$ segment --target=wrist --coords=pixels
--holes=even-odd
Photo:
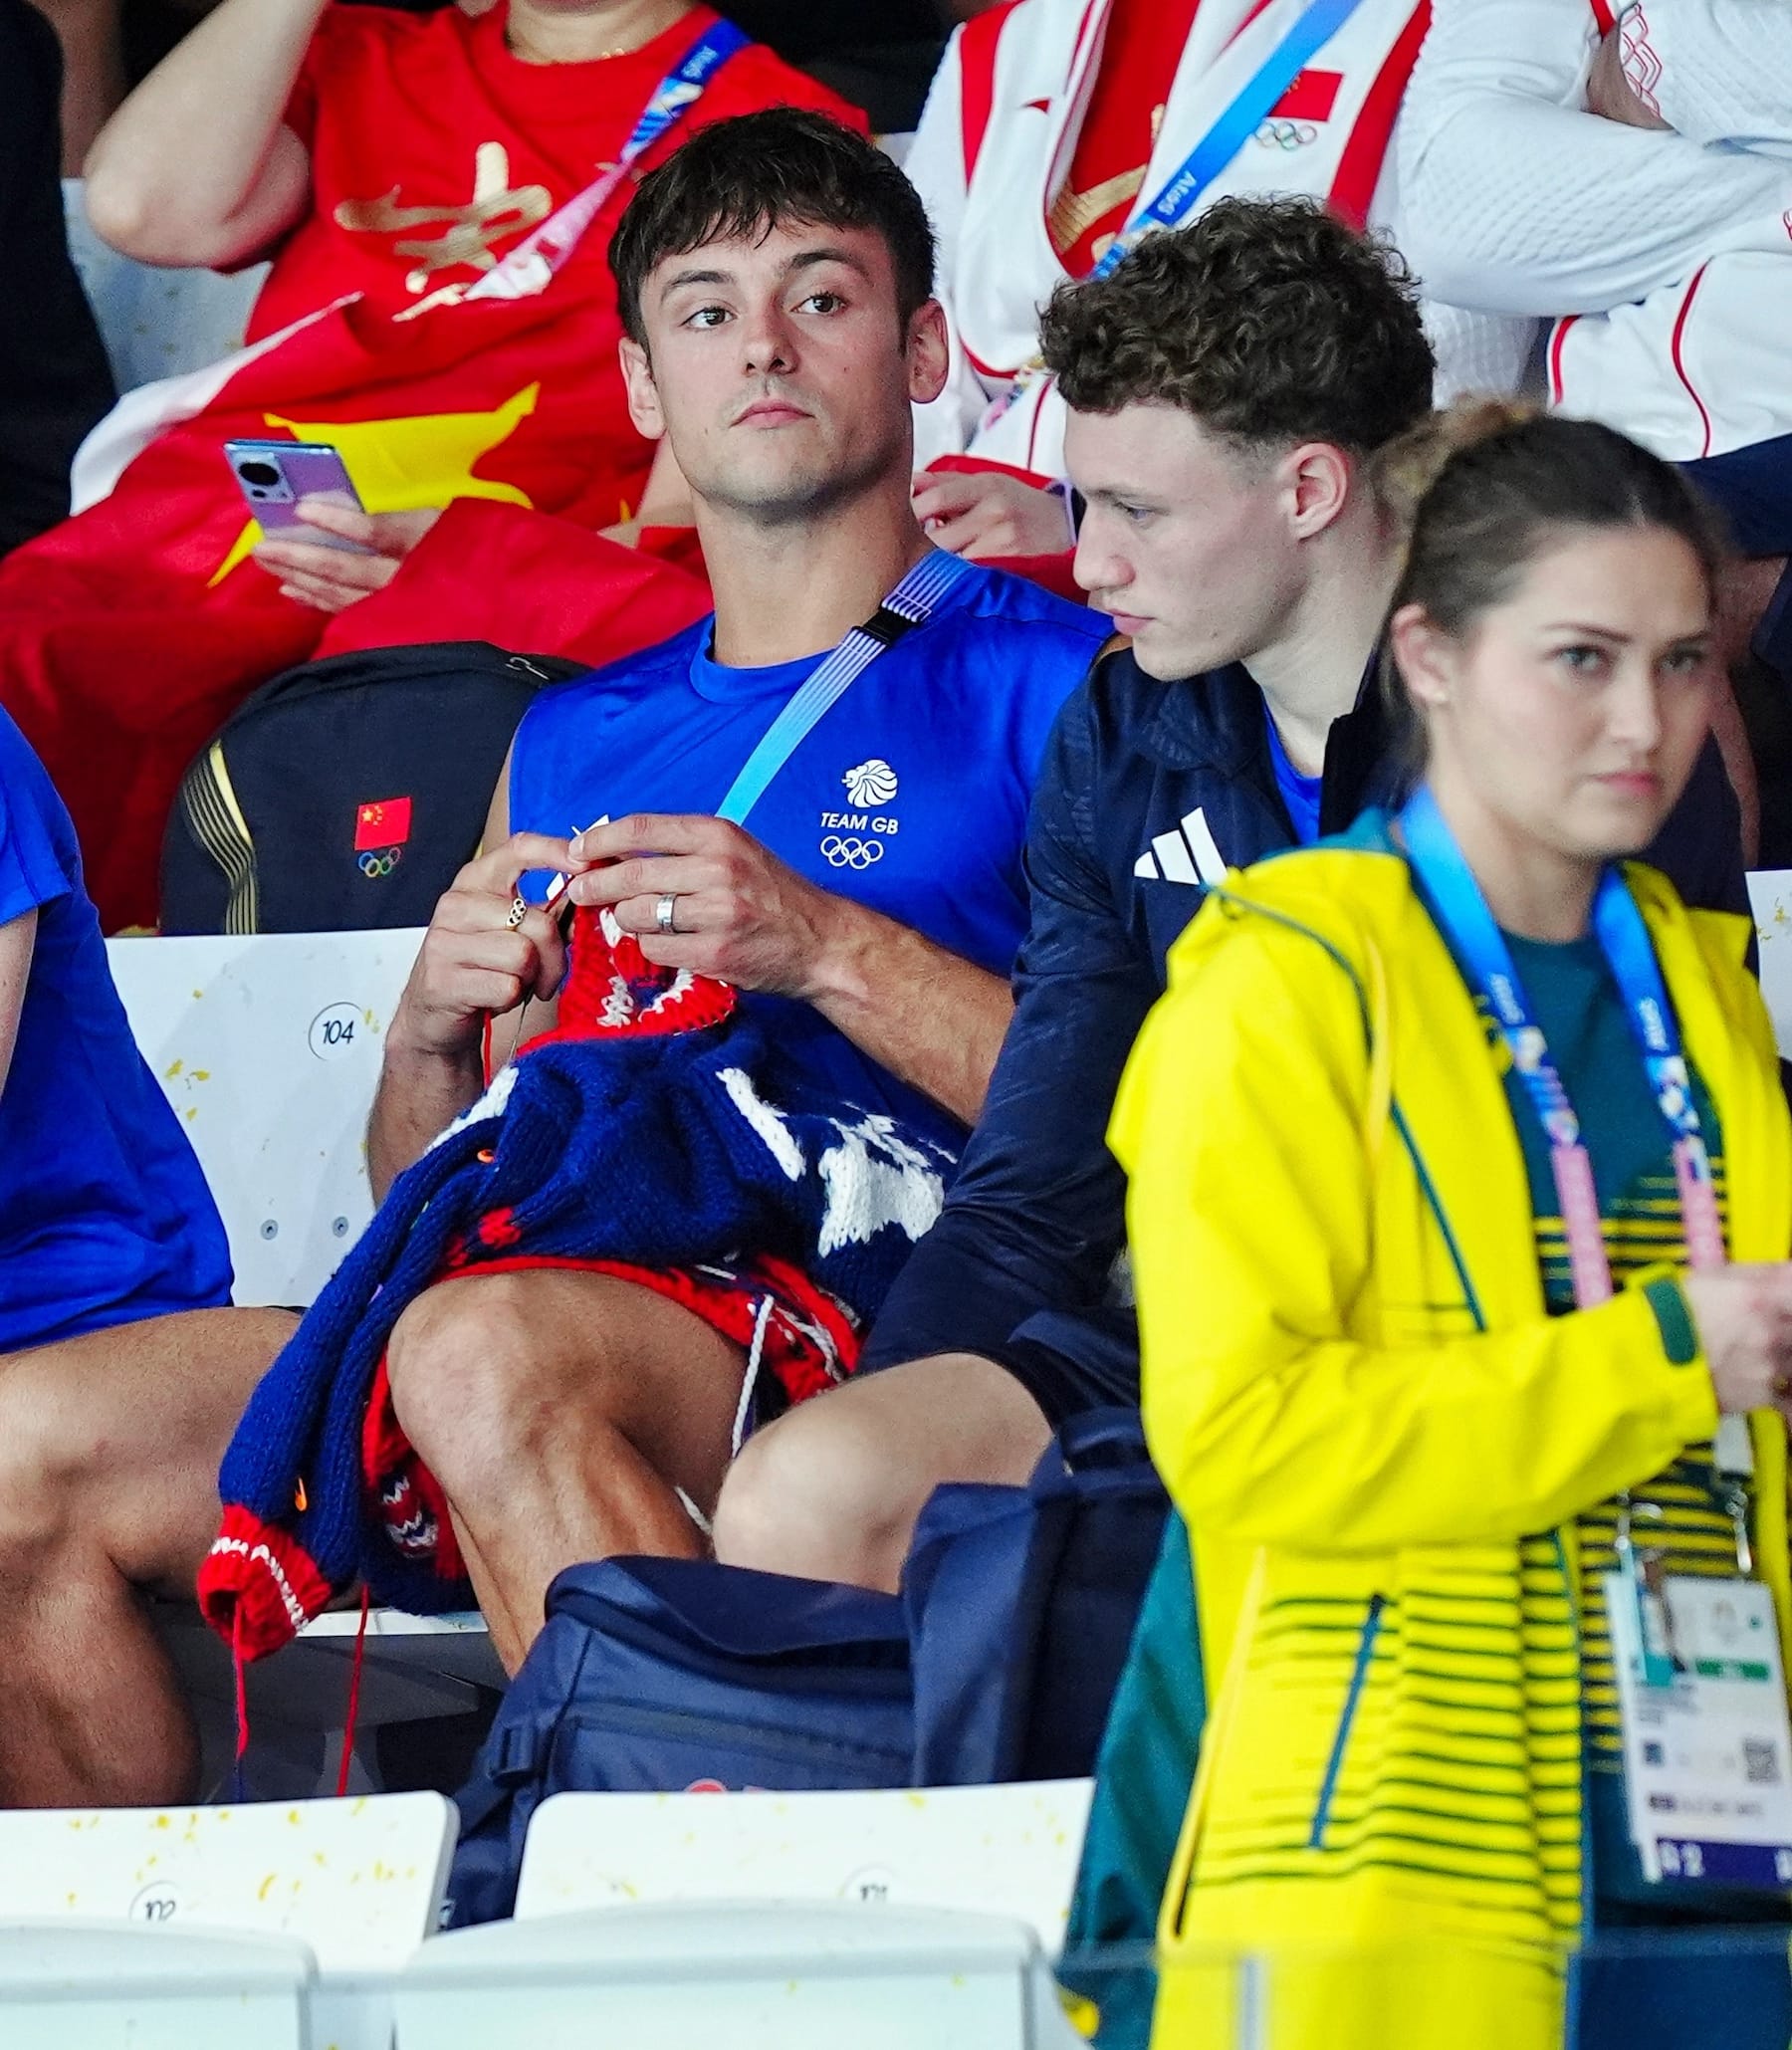
[[[878,930],[887,923],[879,915],[848,899],[817,890],[818,907],[812,942],[796,988],[791,992],[837,1024],[840,1015],[860,1010],[869,1000],[872,983],[870,959]]]
[[[388,1070],[442,1068],[483,1073],[485,1020],[480,1016],[455,1020],[452,1027],[445,1031],[438,1025],[432,1028],[416,1018],[401,1001],[386,1033],[382,1065]]]

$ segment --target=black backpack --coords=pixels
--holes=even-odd
[[[335,931],[426,925],[440,896],[478,846],[492,794],[513,734],[541,686],[581,672],[589,666],[560,658],[512,654],[479,640],[360,651],[298,666],[273,679],[247,699],[193,763],[182,783],[164,837],[160,878],[161,930],[168,935]]]

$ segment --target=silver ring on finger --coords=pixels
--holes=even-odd
[[[677,934],[676,914],[677,894],[668,892],[658,898],[655,911],[655,924],[658,932],[664,935]]]
[[[530,908],[527,900],[519,893],[514,898],[505,920],[506,930],[516,931],[521,927],[527,917]]]

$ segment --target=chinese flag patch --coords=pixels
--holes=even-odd
[[[363,802],[357,809],[353,847],[356,852],[382,849],[403,844],[410,838],[412,799],[406,796],[375,802]]]
[[[1324,122],[1330,118],[1343,82],[1342,73],[1304,70],[1296,78],[1272,111],[1272,117]]]

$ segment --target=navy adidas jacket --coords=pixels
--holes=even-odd
[[[1227,866],[1242,867],[1294,843],[1293,827],[1275,787],[1263,697],[1241,666],[1168,684],[1147,676],[1125,649],[1104,657],[1060,711],[1032,798],[1025,858],[1032,914],[1015,970],[1016,1006],[986,1103],[942,1215],[905,1265],[868,1339],[860,1370],[954,1350],[1003,1359],[1016,1337],[1045,1342],[1078,1357],[1089,1343],[1137,1345],[1130,1308],[1106,1302],[1111,1267],[1124,1243],[1124,1180],[1104,1137],[1121,1071],[1146,1014],[1166,985],[1165,956],[1205,894],[1191,877],[1204,827]],[[1649,855],[1693,906],[1748,913],[1737,805],[1713,743],[1708,744],[1685,794]],[[1344,829],[1367,804],[1400,797],[1379,692],[1368,683],[1354,712],[1332,725],[1326,751],[1320,824],[1325,834]]]

